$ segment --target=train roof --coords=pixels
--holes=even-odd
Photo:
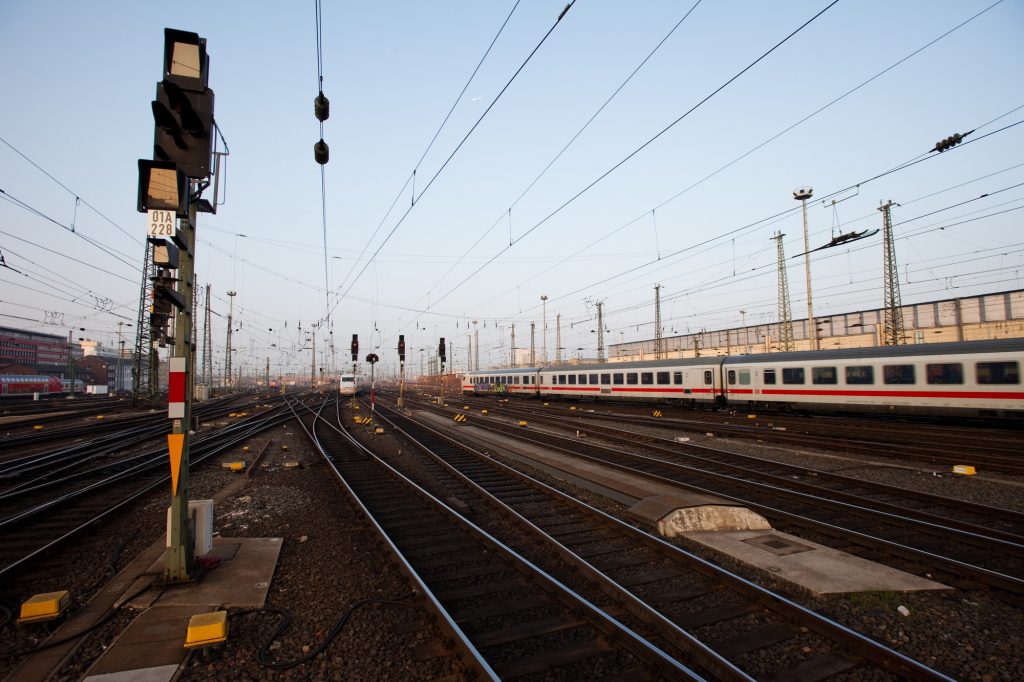
[[[510,368],[490,370],[477,370],[466,372],[466,375],[480,375],[485,376],[515,374],[525,374],[535,373],[542,368],[536,367],[531,367],[527,368],[521,367],[516,368]]]
[[[929,355],[934,356],[944,356],[981,353],[993,353],[1024,352],[1024,338],[974,341],[916,344],[827,350],[766,353],[732,356],[727,356],[724,364],[732,364],[799,361],[855,359],[892,358]]]
[[[541,371],[555,373],[566,373],[628,370],[634,368],[663,368],[751,363],[879,358],[884,357],[903,357],[927,355],[939,356],[978,353],[989,353],[1024,352],[1024,338],[917,344],[808,351],[762,353],[655,360],[527,367],[472,371],[465,374],[479,376],[501,376],[515,374],[531,374]]]

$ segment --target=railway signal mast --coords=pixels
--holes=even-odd
[[[354,382],[358,385],[356,381],[356,373],[359,349],[358,334],[352,334],[351,349],[353,383]],[[353,391],[351,405],[355,410],[356,406],[356,391]]]
[[[439,341],[438,351],[439,367],[439,393],[438,404],[444,406],[444,366],[446,362],[446,346],[444,337],[441,337]]]
[[[398,346],[397,348],[400,362],[399,385],[399,395],[397,404],[400,409],[404,406],[404,370],[406,354],[406,349],[404,335],[399,335]]]
[[[154,284],[154,300],[169,301],[177,311],[173,340],[166,341],[173,346],[173,355],[169,360],[168,416],[172,419],[172,433],[168,435],[172,489],[171,513],[164,577],[164,583],[190,582],[193,577],[194,546],[189,517],[189,437],[192,396],[188,389],[195,362],[193,338],[195,221],[198,212],[214,213],[216,203],[200,198],[210,183],[214,131],[214,92],[208,87],[209,65],[205,39],[194,33],[165,28],[163,76],[156,89],[156,98],[151,105],[155,126],[153,160],[139,160],[138,211],[148,213],[148,248],[161,272],[177,269],[176,291],[169,286],[173,278],[161,276]],[[161,315],[151,322],[161,326],[161,336],[166,334],[166,320]]]

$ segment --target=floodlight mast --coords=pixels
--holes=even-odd
[[[804,250],[807,297],[807,326],[808,338],[811,350],[818,350],[818,342],[817,325],[813,317],[812,294],[810,267],[810,255],[806,203],[807,199],[811,198],[814,190],[810,187],[801,187],[793,191],[793,198],[801,202],[803,222]]]

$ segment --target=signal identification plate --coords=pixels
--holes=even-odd
[[[157,237],[172,237],[175,232],[175,211],[171,210],[151,209],[148,212],[147,232],[148,236]]]

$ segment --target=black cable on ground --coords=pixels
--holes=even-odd
[[[261,608],[252,608],[229,612],[229,616],[233,617],[257,613],[275,613],[281,616],[281,620],[270,637],[260,649],[257,659],[262,666],[276,670],[290,669],[307,662],[313,659],[324,651],[327,647],[340,632],[357,609],[367,605],[375,605],[379,606],[390,605],[411,608],[422,608],[419,604],[400,600],[409,597],[417,596],[415,591],[396,600],[372,599],[366,599],[357,602],[344,612],[327,633],[322,642],[305,654],[295,659],[288,661],[275,661],[271,659],[270,648],[290,625],[292,614],[285,608],[267,605]]]

